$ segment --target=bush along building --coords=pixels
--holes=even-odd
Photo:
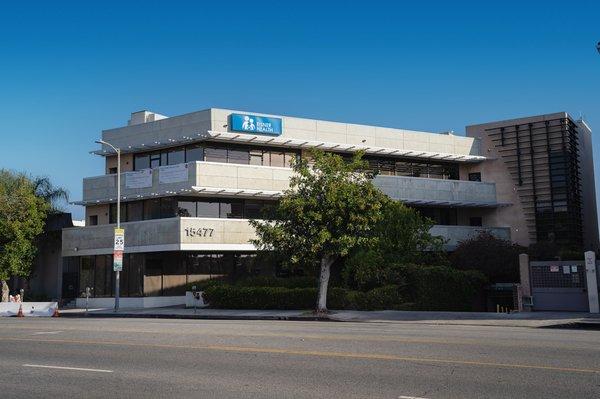
[[[164,306],[183,303],[186,286],[210,278],[270,272],[270,265],[253,261],[257,249],[249,242],[256,236],[247,220],[260,217],[289,185],[292,159],[305,156],[308,149],[314,148],[345,155],[361,150],[372,169],[377,172],[373,183],[387,195],[412,207],[436,222],[430,233],[445,237],[447,250],[453,250],[460,241],[477,235],[483,231],[525,246],[541,241],[551,241],[572,250],[598,250],[598,234],[591,139],[591,132],[585,123],[561,113],[469,126],[465,136],[414,131],[211,108],[179,116],[169,117],[146,111],[133,113],[127,126],[102,131],[102,139],[121,150],[121,225],[125,230],[125,247],[120,287],[122,306]],[[113,239],[117,213],[117,158],[114,149],[105,146],[94,152],[107,160],[104,175],[83,179],[83,199],[77,203],[85,207],[86,226],[63,229],[63,281],[77,281],[71,295],[79,297],[89,286],[96,305],[112,306],[114,294]]]

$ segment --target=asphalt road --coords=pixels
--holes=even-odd
[[[156,397],[183,398],[405,398],[600,398],[600,332],[594,331],[499,327],[449,326],[383,323],[345,323],[266,321],[224,321],[133,319],[32,319],[2,318],[0,322],[0,398],[82,398],[103,397],[152,398]]]

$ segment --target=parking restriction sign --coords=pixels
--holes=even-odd
[[[124,251],[124,229],[119,228],[115,228],[114,239],[114,250],[117,251]]]

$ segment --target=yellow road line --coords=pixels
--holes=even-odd
[[[63,344],[122,346],[174,349],[222,351],[227,352],[250,353],[281,354],[290,355],[324,357],[372,360],[405,361],[403,362],[446,364],[523,369],[544,370],[568,372],[600,374],[600,369],[588,369],[525,364],[519,364],[473,361],[452,359],[425,358],[380,354],[301,350],[270,348],[229,346],[219,345],[182,345],[166,344],[136,343],[120,341],[90,341],[57,339],[45,340],[25,338],[3,338],[3,341],[30,342],[37,342]]]
[[[571,349],[584,350],[581,348],[575,348],[571,345],[563,345],[552,342],[548,342],[545,346],[538,343],[522,343],[513,339],[505,339],[507,342],[501,342],[497,338],[471,339],[421,338],[366,335],[334,334],[306,334],[272,333],[248,332],[244,333],[226,332],[228,333],[206,331],[202,331],[202,328],[197,328],[193,331],[200,333],[204,336],[218,337],[222,338],[227,337],[241,337],[284,338],[314,340],[347,341],[376,342],[390,342],[412,344],[466,345],[479,345],[483,344],[496,347],[546,348],[550,347],[554,349]],[[144,330],[128,328],[122,329],[108,329],[76,328],[62,327],[61,332],[97,332],[108,333],[112,332],[127,333],[164,334],[163,332],[154,330]],[[40,330],[40,327],[30,326],[2,326],[9,328],[31,330]],[[167,332],[170,335],[186,335],[186,331],[179,331],[175,330]],[[591,351],[600,351],[600,346],[596,347],[591,346],[584,349]]]

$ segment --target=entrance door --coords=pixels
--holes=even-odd
[[[530,262],[531,283],[533,300],[533,310],[540,311],[570,311],[585,312],[589,311],[588,299],[586,285],[586,275],[584,263],[580,261],[574,262]]]

